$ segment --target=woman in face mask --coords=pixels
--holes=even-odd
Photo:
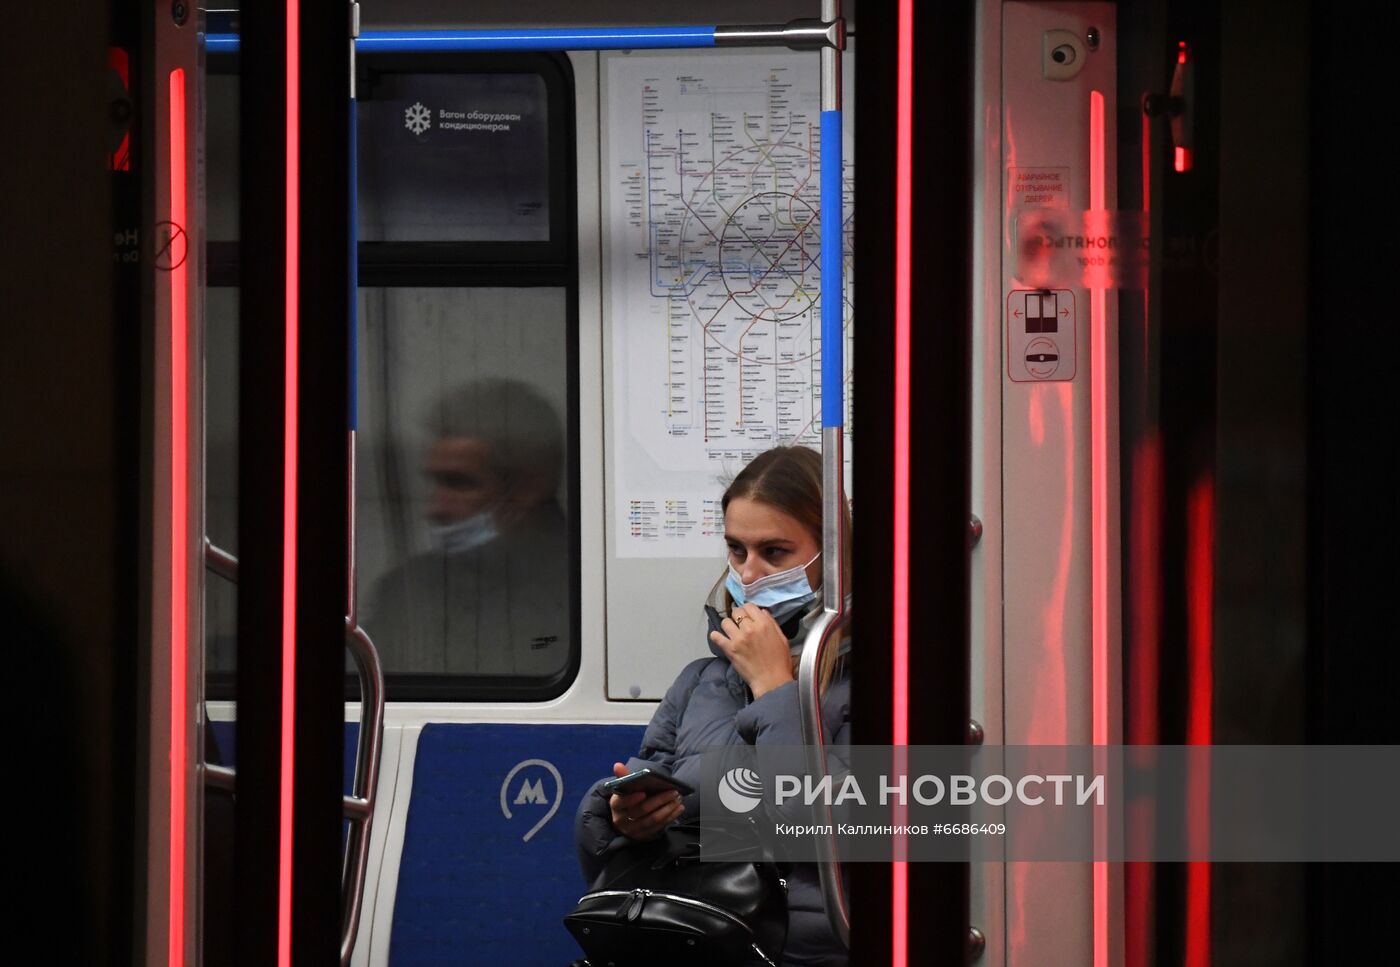
[[[711,655],[688,664],[670,688],[646,730],[638,756],[613,766],[616,777],[645,767],[658,768],[698,788],[702,779],[700,755],[706,747],[742,743],[791,747],[802,745],[796,677],[797,662],[808,630],[821,608],[822,471],[820,455],[804,447],[777,447],[758,456],[731,482],[722,499],[729,564],[707,598],[706,606],[712,615],[708,645]],[[584,875],[591,884],[612,851],[657,837],[671,824],[698,814],[699,796],[669,792],[603,796],[596,785],[583,799],[576,818],[576,842]],[[789,929],[781,967],[847,967],[847,955],[830,929],[824,910],[815,864],[796,864],[787,877]],[[825,735],[832,746],[849,743],[849,681],[846,666],[849,639],[827,649],[819,674]],[[849,558],[841,562],[849,588]],[[849,512],[841,520],[849,538]]]

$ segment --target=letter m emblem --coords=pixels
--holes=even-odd
[[[530,803],[543,804],[547,803],[542,787],[541,779],[537,778],[533,780],[527,779],[523,781],[518,793],[514,800],[514,804],[518,805]]]

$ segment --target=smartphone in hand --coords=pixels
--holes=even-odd
[[[649,794],[671,790],[679,791],[683,795],[689,795],[695,792],[694,788],[682,781],[666,774],[647,768],[645,768],[621,777],[616,777],[606,781],[600,787],[603,794],[607,796],[614,794],[625,795],[637,792],[645,792]]]

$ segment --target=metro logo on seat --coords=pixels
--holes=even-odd
[[[506,819],[513,819],[510,805],[548,805],[548,811],[521,837],[526,843],[555,816],[563,799],[564,785],[560,772],[553,764],[544,759],[530,758],[521,761],[511,768],[501,784],[499,798],[501,810]],[[516,789],[514,799],[509,798],[512,783],[518,774],[530,767],[546,770],[554,780],[554,795],[552,800],[545,794],[542,779],[539,775],[524,777]]]

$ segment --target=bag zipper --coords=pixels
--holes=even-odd
[[[688,897],[640,888],[629,890],[605,890],[588,893],[580,898],[579,903],[591,898],[631,896],[635,899],[628,907],[626,912],[627,920],[634,920],[639,915],[647,897],[655,896],[708,911],[736,923],[752,936],[754,931],[748,924],[731,912],[707,902]],[[770,967],[777,967],[756,942],[751,942],[750,947],[759,958]]]
[[[695,898],[638,888],[631,890],[603,890],[589,893],[580,898],[579,904],[590,898],[614,896],[630,896],[637,899],[628,909],[629,914],[634,908],[639,912],[646,897],[654,896],[708,911],[735,923],[752,935],[753,930],[744,920],[728,910]],[[635,919],[635,915],[628,915],[628,919]]]

